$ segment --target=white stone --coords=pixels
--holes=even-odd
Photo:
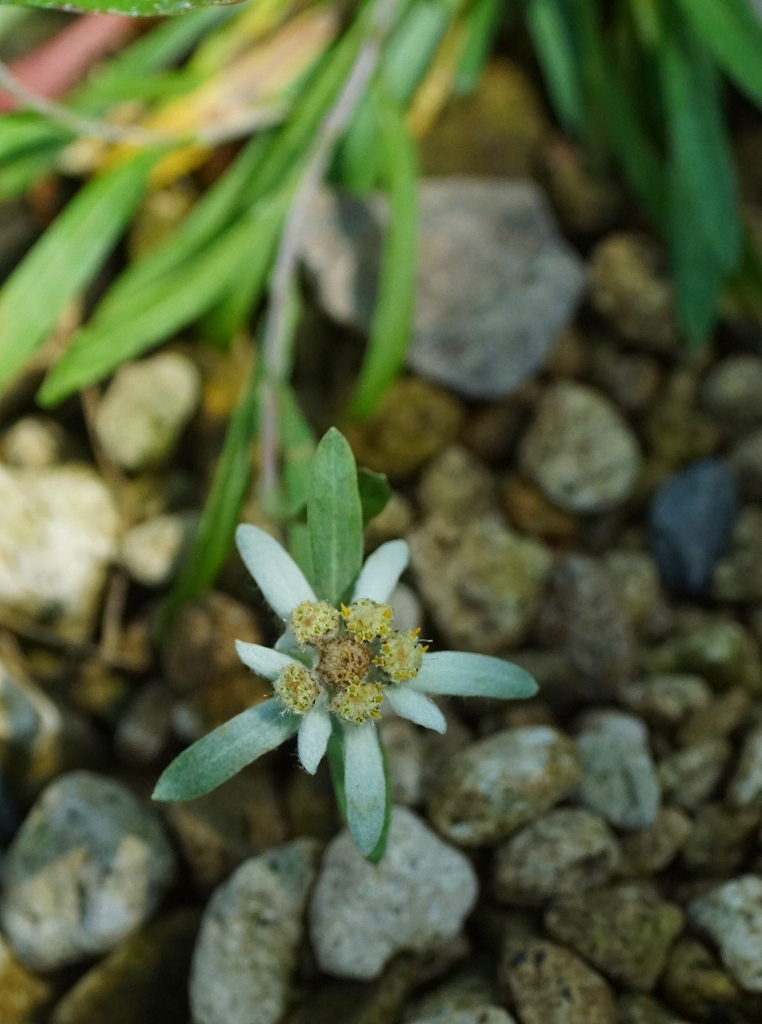
[[[742,987],[748,991],[758,993],[762,992],[762,880],[752,875],[747,875],[721,885],[691,902],[688,908],[688,915],[693,924],[708,934],[718,945],[723,963]]]
[[[116,507],[108,488],[90,467],[70,465],[43,470],[14,470],[0,465],[0,603],[31,617],[44,617],[65,638],[79,643],[89,635],[103,585],[107,566],[116,556],[120,522]]]
[[[27,416],[20,419],[10,427],[3,439],[2,448],[5,460],[10,464],[21,468],[40,469],[53,465],[59,461],[64,435],[62,428],[56,421],[48,418],[33,416]]]
[[[174,571],[184,538],[185,526],[181,516],[168,514],[155,517],[132,528],[122,539],[120,555],[122,563],[135,582],[150,587],[160,587],[169,581]]]
[[[728,801],[736,807],[762,807],[762,726],[759,726],[746,735],[737,768],[728,788]]]
[[[475,902],[478,889],[476,876],[470,861],[458,851],[442,842],[415,814],[403,808],[394,807],[386,852],[378,865],[371,865],[360,852],[346,829],[328,846],[310,907],[310,931],[318,964],[324,972],[342,977],[368,980],[377,977],[394,954],[403,951],[422,952],[435,949],[456,935]]]
[[[165,352],[147,359],[125,365],[116,373],[103,398],[96,417],[95,430],[106,454],[124,470],[137,471],[160,464],[170,456],[181,432],[197,408],[201,391],[201,376],[197,367],[190,359],[176,352]]]

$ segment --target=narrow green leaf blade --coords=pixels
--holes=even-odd
[[[210,6],[209,0],[78,0],[74,3],[69,0],[25,0],[24,6],[48,9],[64,10],[68,13],[99,13],[116,14],[134,17],[155,17],[165,15],[182,15],[193,9]],[[0,6],[3,6],[11,0],[0,0]]]
[[[362,508],[363,520],[366,523],[382,512],[391,496],[392,490],[385,474],[376,472],[365,468],[359,468],[357,473],[359,494]]]
[[[179,755],[161,775],[153,792],[153,800],[165,802],[186,801],[198,798],[213,790],[264,754],[274,749],[296,733],[299,723],[299,717],[283,710],[279,702],[273,698],[246,710],[194,743]]]
[[[567,8],[557,0],[529,0],[527,7],[527,21],[537,53],[544,72],[550,96],[560,121],[569,132],[579,137],[583,134],[585,123],[585,108],[579,60],[567,15]]]
[[[283,450],[283,473],[287,514],[296,517],[304,508],[308,499],[311,464],[316,448],[315,436],[300,409],[293,391],[289,386],[284,386],[280,392],[280,433]]]
[[[357,467],[349,444],[338,430],[331,428],[319,443],[311,467],[307,513],[316,591],[319,597],[337,606],[348,594],[362,566],[363,542],[362,512],[357,482]]]
[[[762,107],[762,25],[752,9],[750,0],[677,0],[683,11],[704,44],[736,86],[758,105]]]
[[[505,0],[477,0],[468,15],[466,40],[463,46],[454,81],[454,93],[459,96],[468,95],[476,89],[489,57],[493,42],[505,13]]]
[[[364,358],[357,386],[349,408],[349,414],[358,417],[370,416],[403,365],[411,332],[415,301],[418,209],[417,190],[417,159],[414,147],[407,133],[400,109],[389,97],[381,96],[378,101],[378,109],[384,169],[389,188],[390,214],[383,248],[378,293],[372,321],[368,348]]]
[[[143,196],[147,175],[159,156],[157,150],[141,153],[127,163],[85,185],[30,251],[0,290],[0,391],[43,342],[56,323],[64,307],[86,287],[108,253],[112,249]]]

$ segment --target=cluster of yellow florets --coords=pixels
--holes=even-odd
[[[390,606],[367,599],[360,599],[347,606],[341,605],[341,613],[326,601],[304,601],[291,614],[290,627],[296,641],[301,647],[312,648],[314,652],[313,671],[299,664],[289,665],[274,683],[275,692],[287,709],[302,715],[312,709],[322,692],[330,698],[329,708],[343,720],[356,724],[379,716],[384,696],[384,686],[413,678],[419,672],[425,648],[418,640],[419,630],[405,632],[392,629],[393,612]]]
[[[298,714],[304,714],[314,706],[321,692],[319,683],[315,675],[307,668],[294,662],[285,667],[273,685],[277,695],[286,708]]]

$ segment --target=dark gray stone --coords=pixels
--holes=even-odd
[[[714,569],[722,555],[739,510],[738,488],[730,468],[721,460],[707,459],[696,463],[665,482],[657,492],[650,508],[651,546],[664,581],[677,591],[698,597],[705,595],[710,586]]]

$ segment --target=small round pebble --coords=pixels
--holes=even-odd
[[[720,885],[691,902],[688,908],[688,916],[693,925],[711,937],[719,948],[723,963],[742,987],[750,992],[762,993],[762,879],[751,875],[746,875]]]
[[[310,933],[319,968],[335,976],[367,980],[377,977],[395,953],[406,951],[421,953],[435,950],[457,934],[475,902],[478,889],[475,872],[468,858],[436,837],[415,814],[397,806],[392,811],[387,850],[377,866],[370,864],[357,848],[348,831],[341,832],[328,846],[310,906]]]

